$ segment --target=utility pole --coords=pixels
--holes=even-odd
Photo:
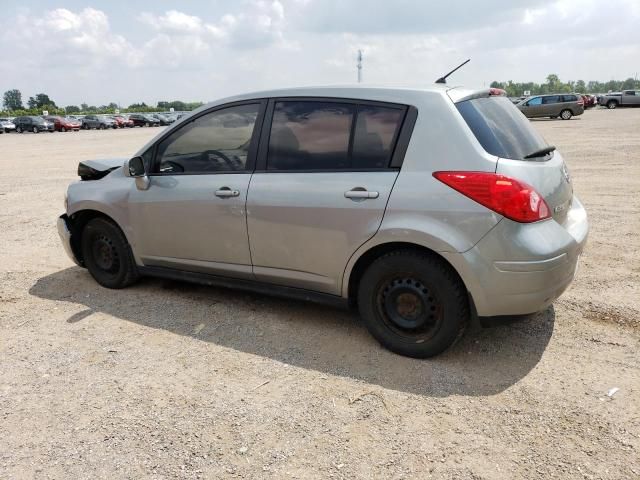
[[[358,50],[357,63],[357,82],[360,83],[362,82],[362,50]]]

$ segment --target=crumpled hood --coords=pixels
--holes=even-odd
[[[78,174],[82,180],[96,180],[102,178],[115,169],[122,167],[127,158],[113,158],[109,159],[104,159],[86,160],[79,163],[78,168]]]

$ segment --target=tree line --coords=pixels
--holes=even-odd
[[[39,93],[34,96],[28,98],[26,107],[23,103],[22,94],[20,90],[16,89],[12,89],[5,92],[3,96],[3,109],[0,114],[16,116],[27,115],[41,115],[43,111],[48,111],[50,115],[91,114],[114,114],[116,110],[120,109],[129,112],[159,112],[168,111],[172,108],[176,111],[190,111],[199,107],[204,103],[200,102],[164,101],[159,101],[156,106],[148,105],[144,102],[138,103],[134,103],[125,108],[121,108],[114,102],[104,105],[96,106],[83,103],[79,105],[68,105],[64,107],[60,107],[46,93]]]
[[[525,91],[529,91],[531,95],[536,95],[552,93],[585,93],[594,94],[633,89],[640,89],[640,81],[630,77],[623,81],[617,80],[611,80],[607,82],[593,81],[586,82],[582,80],[562,82],[556,74],[549,74],[546,78],[546,83],[539,84],[534,82],[514,82],[510,80],[506,82],[492,81],[489,87],[502,89],[507,92],[507,96],[514,97],[523,96]]]

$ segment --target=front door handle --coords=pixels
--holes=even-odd
[[[228,187],[225,186],[215,191],[215,195],[218,197],[223,198],[235,197],[239,196],[240,192],[237,190],[233,190]]]
[[[358,187],[344,193],[345,198],[356,199],[374,199],[379,197],[379,192],[375,191],[368,191],[362,187]]]

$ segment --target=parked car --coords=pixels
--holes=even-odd
[[[68,131],[79,131],[81,124],[80,122],[74,119],[68,117],[56,116],[47,116],[43,118],[48,122],[53,123],[55,131],[65,132]]]
[[[130,114],[129,119],[133,121],[133,126],[147,127],[152,126],[159,126],[160,124],[159,120],[150,116],[146,114]]]
[[[151,118],[152,117],[159,121],[160,126],[167,126],[175,122],[175,118],[166,115],[160,114],[151,114]]]
[[[17,133],[22,133],[26,131],[37,133],[45,131],[54,132],[54,127],[53,123],[47,121],[40,117],[36,116],[20,116],[15,118],[13,122],[15,125]]]
[[[128,118],[128,116],[118,114],[112,117],[116,122],[119,128],[130,128],[134,126],[132,121]]]
[[[1,132],[0,133],[5,132],[7,133],[14,132],[16,128],[14,123],[8,118],[0,118],[0,128]]]
[[[131,158],[81,162],[77,170],[82,180],[68,186],[65,212],[58,220],[58,230],[67,253],[105,288],[124,288],[145,275],[199,282],[357,307],[373,337],[392,351],[417,358],[439,354],[460,337],[473,315],[486,316],[528,314],[548,307],[571,283],[588,234],[587,214],[576,196],[563,157],[547,143],[508,99],[489,90],[476,91],[437,85],[423,90],[357,87],[303,88],[244,95],[211,103],[184,122],[176,123],[160,133]]]
[[[116,122],[112,119],[104,115],[85,115],[82,120],[82,129],[98,129],[117,128]]]
[[[518,109],[528,118],[540,118],[538,117],[560,118],[564,120],[568,120],[575,116],[580,115],[584,113],[584,102],[581,96],[577,94],[551,94],[549,95],[537,95],[526,99],[517,104]]]
[[[583,100],[585,110],[589,108],[591,108],[597,105],[597,99],[594,95],[586,94],[580,94]]]
[[[614,92],[603,95],[598,98],[598,103],[603,106],[605,106],[610,109],[614,109],[618,107],[631,107],[640,106],[640,90],[625,90],[621,92]]]

